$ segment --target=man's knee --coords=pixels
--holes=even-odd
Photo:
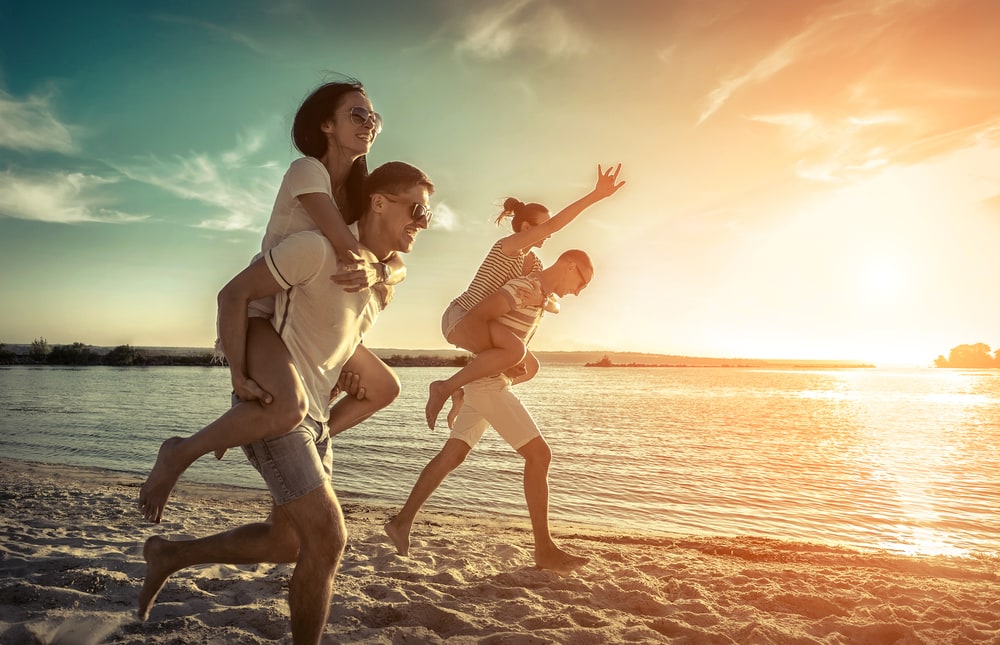
[[[285,518],[275,516],[271,523],[271,547],[273,551],[275,561],[282,562],[295,562],[298,558],[300,547],[300,541],[293,525]]]
[[[312,565],[321,569],[334,569],[340,561],[347,545],[347,534],[345,525],[340,521],[331,523],[327,530],[312,530],[302,537],[300,551],[300,556],[306,556]]]
[[[322,487],[283,507],[293,522],[299,546],[299,561],[309,560],[312,566],[324,569],[330,569],[336,567],[346,547],[347,533],[343,517],[332,491]]]
[[[551,450],[549,446],[542,437],[536,437],[523,446],[518,451],[526,461],[527,465],[538,466],[547,468],[551,462],[552,456]]]
[[[437,455],[436,460],[441,467],[446,468],[449,472],[455,469],[462,464],[471,450],[469,446],[460,440],[454,439],[449,439],[445,446]]]

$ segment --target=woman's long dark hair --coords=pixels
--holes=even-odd
[[[325,83],[310,93],[299,107],[294,118],[291,133],[294,145],[304,155],[320,159],[327,151],[327,139],[321,128],[322,124],[331,119],[343,100],[349,93],[358,92],[366,95],[364,87],[359,80],[348,78],[344,80]],[[357,222],[367,205],[364,184],[368,174],[366,155],[363,155],[354,161],[348,175],[346,184],[347,204],[339,204],[346,224]]]

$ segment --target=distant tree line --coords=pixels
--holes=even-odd
[[[960,345],[951,349],[948,357],[940,356],[934,361],[935,366],[941,368],[1000,368],[1000,349],[992,353],[989,345],[982,343]]]
[[[9,350],[6,344],[0,342],[0,364],[57,365],[87,366],[92,365],[127,366],[147,366],[180,365],[199,366],[226,365],[210,352],[187,354],[161,354],[140,350],[128,345],[121,345],[103,353],[90,346],[79,342],[68,345],[50,346],[45,338],[38,338],[31,343],[26,354],[19,354]],[[472,356],[458,355],[453,357],[417,356],[395,354],[384,360],[388,365],[396,367],[431,366],[461,367],[469,361]]]
[[[8,349],[6,343],[0,343],[0,364],[40,364],[82,366],[97,365],[123,366],[166,365],[211,365],[214,357],[211,352],[192,355],[171,355],[149,354],[127,344],[118,346],[106,352],[99,351],[89,345],[79,342],[75,342],[71,344],[50,346],[45,338],[37,338],[30,345],[26,354],[18,354]]]

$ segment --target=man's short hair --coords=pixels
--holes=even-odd
[[[586,269],[590,274],[592,276],[594,272],[593,264],[588,254],[581,250],[571,249],[562,253],[557,259],[557,261],[568,260],[572,261],[582,269]]]
[[[365,193],[369,202],[372,195],[376,193],[380,193],[393,195],[401,193],[417,185],[424,185],[431,195],[434,190],[434,185],[424,172],[412,165],[399,161],[391,161],[381,165],[371,172],[365,180]]]

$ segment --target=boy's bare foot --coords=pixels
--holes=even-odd
[[[429,387],[429,395],[425,410],[425,417],[429,428],[434,429],[438,415],[449,397],[445,390],[444,381],[433,381]]]
[[[177,444],[183,440],[179,437],[173,437],[164,441],[159,449],[156,461],[146,480],[140,488],[138,505],[145,519],[151,522],[158,523],[162,520],[163,510],[176,483],[184,469],[182,465],[177,463],[176,452]]]
[[[449,429],[454,429],[454,423],[464,403],[464,390],[460,388],[453,393],[451,397],[452,402],[452,406],[447,415],[447,420]]]
[[[150,609],[158,594],[168,577],[178,569],[172,565],[164,547],[169,545],[168,541],[158,536],[152,536],[144,544],[143,553],[146,564],[146,575],[138,596],[138,617],[142,620],[147,620]]]
[[[536,550],[535,556],[537,568],[553,570],[559,573],[567,573],[583,566],[589,562],[588,558],[572,555],[556,547],[543,554]]]
[[[384,524],[384,531],[393,543],[399,555],[407,557],[410,544],[409,539],[409,526],[405,530],[395,525],[396,518]]]

